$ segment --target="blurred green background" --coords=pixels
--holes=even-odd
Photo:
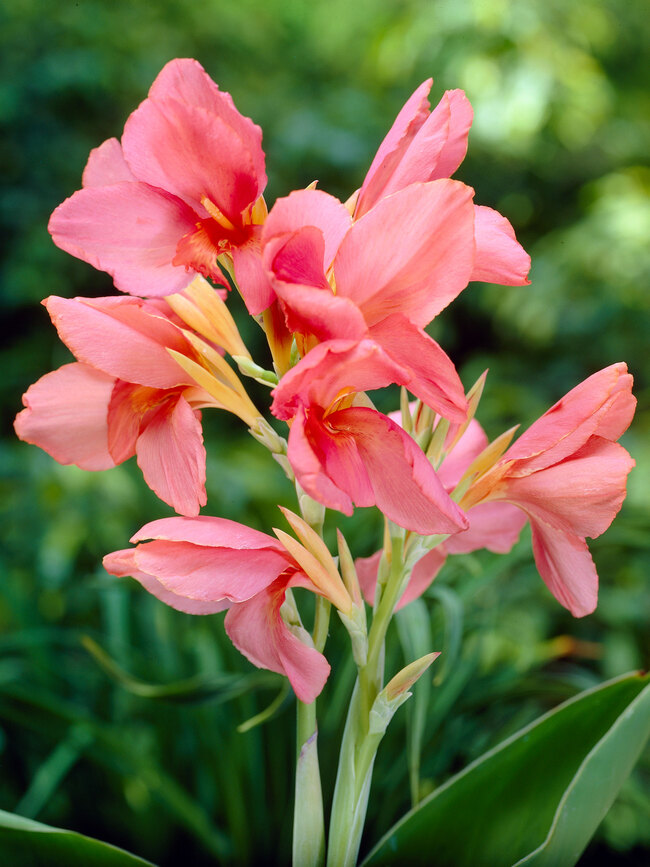
[[[551,599],[535,572],[527,532],[510,556],[458,556],[440,576],[430,605],[433,648],[442,650],[423,741],[422,789],[431,788],[502,738],[581,688],[648,663],[650,431],[649,187],[650,101],[647,55],[650,20],[642,0],[517,0],[331,0],[323,4],[284,0],[113,2],[87,0],[55,6],[36,0],[16,0],[0,7],[0,137],[3,338],[0,354],[2,414],[2,589],[0,609],[0,808],[112,841],[160,864],[287,864],[291,828],[293,703],[287,696],[270,722],[241,734],[235,728],[280,696],[280,678],[255,671],[225,640],[220,617],[194,618],[167,609],[130,582],[109,578],[100,568],[102,554],[123,547],[141,523],[170,513],[146,488],[134,465],[95,475],[58,465],[34,447],[15,441],[11,424],[27,385],[70,358],[38,303],[45,295],[111,294],[111,279],[56,249],[45,230],[51,210],[78,187],[89,149],[120,131],[165,61],[192,55],[262,128],[269,176],[268,201],[313,181],[344,199],[360,184],[374,152],[405,99],[423,79],[434,75],[434,103],[446,88],[464,87],[476,110],[468,156],[456,177],[476,187],[478,200],[507,214],[533,259],[530,288],[471,285],[432,327],[469,386],[486,366],[491,370],[479,416],[492,437],[516,421],[528,424],[579,380],[614,361],[626,360],[636,379],[640,413],[623,442],[637,459],[624,509],[609,533],[591,545],[601,578],[601,602],[595,615],[576,622]],[[267,529],[278,521],[275,503],[292,504],[291,491],[279,470],[233,420],[216,412],[207,416],[209,512]],[[646,754],[580,863],[646,865],[650,856],[650,757]],[[366,844],[372,843],[409,805],[404,710],[380,750]],[[326,689],[321,730],[325,789],[332,790],[335,747],[354,673],[337,652],[344,639],[335,623],[328,649],[335,675]],[[377,546],[377,521],[367,510],[343,522],[356,555],[370,554]],[[397,630],[388,670],[402,665]],[[86,635],[109,655],[111,662],[90,653]],[[254,325],[241,327],[252,346],[260,346]]]

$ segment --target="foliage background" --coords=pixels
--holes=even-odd
[[[442,589],[420,634],[443,651],[423,735],[422,781],[425,791],[544,710],[591,683],[648,664],[648,491],[650,487],[650,389],[648,272],[650,100],[643,48],[648,45],[649,18],[641,0],[544,0],[334,0],[319,5],[293,0],[133,1],[127,4],[88,0],[53,7],[38,0],[17,0],[0,8],[0,164],[3,170],[0,243],[4,340],[1,345],[3,590],[0,601],[0,807],[109,840],[161,864],[286,863],[291,823],[292,699],[266,725],[238,734],[235,726],[267,706],[280,689],[278,678],[259,676],[225,641],[219,618],[192,618],[167,609],[132,585],[107,578],[99,566],[103,553],[122,547],[142,522],[167,514],[131,465],[98,475],[60,467],[39,451],[13,439],[11,422],[27,385],[69,359],[38,303],[44,295],[110,294],[111,279],[56,249],[45,230],[50,211],[77,188],[89,149],[120,130],[164,63],[175,56],[194,56],[265,132],[270,201],[318,178],[321,187],[344,198],[359,185],[382,136],[407,96],[426,76],[435,75],[434,100],[447,88],[463,87],[476,109],[469,154],[457,177],[477,188],[477,200],[507,214],[534,260],[530,288],[473,285],[436,321],[433,332],[455,360],[468,387],[486,366],[491,370],[480,416],[491,436],[517,421],[526,425],[579,380],[614,361],[626,360],[636,377],[639,414],[624,443],[638,460],[625,507],[611,531],[592,545],[602,581],[600,609],[588,619],[576,622],[551,599],[536,574],[526,536],[509,557],[468,555],[454,560],[435,584]],[[265,529],[277,521],[275,503],[292,501],[281,473],[229,417],[207,416],[209,511]],[[646,864],[650,848],[650,763],[646,755],[580,863]],[[408,805],[404,712],[380,752],[367,843],[371,843]],[[333,786],[334,742],[353,675],[335,653],[343,638],[333,625],[331,650],[336,676],[325,695],[321,725],[325,787]],[[376,521],[366,513],[347,523],[360,555],[377,547]],[[92,637],[137,683],[106,672],[80,641]],[[245,336],[258,344],[253,324]],[[401,665],[396,649],[388,667]]]

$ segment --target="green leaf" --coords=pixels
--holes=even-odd
[[[166,684],[153,684],[137,679],[120,667],[104,649],[89,636],[85,635],[81,639],[82,644],[109,677],[129,692],[142,698],[180,703],[200,702],[209,700],[218,703],[229,701],[258,688],[275,688],[281,681],[277,674],[264,671],[257,671],[246,675],[223,673],[207,678],[203,674]]]
[[[0,861],[16,867],[148,867],[152,867],[151,863],[114,846],[74,832],[56,828],[13,814],[0,810]],[[9,856],[11,861],[4,861],[3,856]]]
[[[530,867],[568,867],[575,864],[631,771],[650,734],[650,675],[629,674],[577,695],[494,748],[444,784],[394,826],[364,861],[364,865],[434,864],[438,867],[507,867],[524,864]]]

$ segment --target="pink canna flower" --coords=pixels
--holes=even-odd
[[[26,408],[16,417],[15,428],[19,438],[43,448],[58,462],[97,471],[118,465],[135,454],[148,486],[165,502],[184,515],[196,515],[205,502],[205,458],[199,408],[225,405],[206,389],[198,386],[195,380],[171,354],[209,374],[198,362],[198,353],[182,329],[163,311],[166,304],[126,297],[64,299],[53,295],[44,302],[61,338],[78,360],[44,376],[28,390],[23,399]],[[246,398],[236,396],[238,411],[252,425],[258,412]]]
[[[263,234],[263,258],[284,311],[288,330],[298,334],[303,352],[317,343],[333,339],[374,340],[397,365],[408,371],[407,388],[429,405],[450,419],[462,422],[466,413],[465,394],[453,364],[437,343],[423,331],[425,325],[467,285],[474,258],[472,189],[454,181],[445,180],[411,186],[380,202],[372,211],[354,224],[344,206],[336,199],[318,190],[298,191],[278,201],[270,213]]]
[[[409,372],[397,364],[376,342],[369,340],[354,341],[334,340],[319,345],[309,352],[281,381],[274,391],[272,411],[278,418],[287,420],[291,427],[288,443],[288,458],[302,488],[313,498],[327,507],[352,515],[353,506],[377,506],[390,519],[399,525],[423,534],[453,533],[468,526],[463,513],[448,497],[429,462],[412,438],[395,422],[375,410],[359,392],[381,387],[391,382],[403,382],[409,378]]]
[[[429,79],[419,86],[403,107],[376,154],[358,195],[352,199],[354,219],[358,219],[375,207],[383,199],[413,184],[451,177],[461,164],[467,152],[468,136],[473,117],[472,107],[462,90],[446,91],[436,108],[431,113],[428,97],[433,81]],[[474,231],[476,248],[471,280],[493,282],[508,285],[525,285],[530,267],[530,258],[516,240],[512,227],[506,218],[491,208],[475,205]]]
[[[57,246],[112,275],[117,289],[134,295],[163,296],[183,290],[199,273],[226,285],[217,259],[232,260],[240,289],[254,314],[268,306],[268,283],[259,260],[259,233],[267,211],[262,195],[267,180],[260,128],[237,111],[229,94],[221,91],[195,59],[177,59],[168,63],[155,79],[148,96],[127,120],[121,142],[111,138],[91,152],[83,177],[83,187],[54,211],[48,227]]]
[[[531,524],[534,556],[540,574],[555,597],[577,617],[592,613],[597,603],[598,577],[585,540],[598,537],[607,529],[620,509],[625,496],[627,476],[635,462],[617,441],[631,423],[636,403],[631,391],[632,379],[624,363],[617,363],[596,373],[573,389],[538,420],[491,466],[481,466],[480,456],[474,466],[475,480],[461,499],[462,506],[469,510],[510,503],[523,510]]]
[[[173,518],[154,521],[144,526],[131,540],[137,547],[111,553],[104,558],[104,567],[115,576],[132,576],[157,598],[178,610],[193,614],[210,614],[228,609],[225,622],[226,631],[237,648],[255,665],[287,675],[300,701],[311,703],[321,691],[331,669],[323,655],[315,649],[307,632],[289,618],[290,626],[283,615],[287,590],[292,587],[303,587],[326,596],[347,611],[351,603],[332,562],[326,570],[294,539],[286,546],[277,539],[229,520],[203,516],[194,518]],[[277,530],[280,540],[286,535]]]
[[[468,553],[485,548],[496,553],[506,553],[511,550],[526,522],[526,515],[508,502],[491,502],[475,506],[466,511],[469,528],[453,535],[426,554],[415,564],[408,583],[396,607],[398,609],[422,595],[430,585],[444,564],[448,555]],[[462,435],[445,456],[437,471],[438,477],[448,493],[452,493],[469,467],[488,445],[487,436],[478,422],[473,418]],[[365,597],[370,603],[374,604],[378,568],[382,550],[368,557],[355,560],[360,584]],[[446,441],[449,446],[456,437],[456,428],[451,426]],[[390,414],[394,419],[397,414]]]

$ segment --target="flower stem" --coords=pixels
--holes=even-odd
[[[368,655],[366,664],[359,667],[357,682],[353,692],[342,741],[330,827],[327,867],[354,867],[357,860],[365,819],[375,757],[383,732],[372,731],[370,713],[383,684],[384,641],[394,608],[403,590],[405,568],[403,558],[403,536],[397,533],[387,543],[384,555],[386,559],[390,558],[390,570],[376,608],[368,638]]]
[[[297,760],[295,801],[293,835],[293,867],[323,867],[325,856],[325,838],[323,805],[317,749],[316,703],[307,704],[297,701]]]

